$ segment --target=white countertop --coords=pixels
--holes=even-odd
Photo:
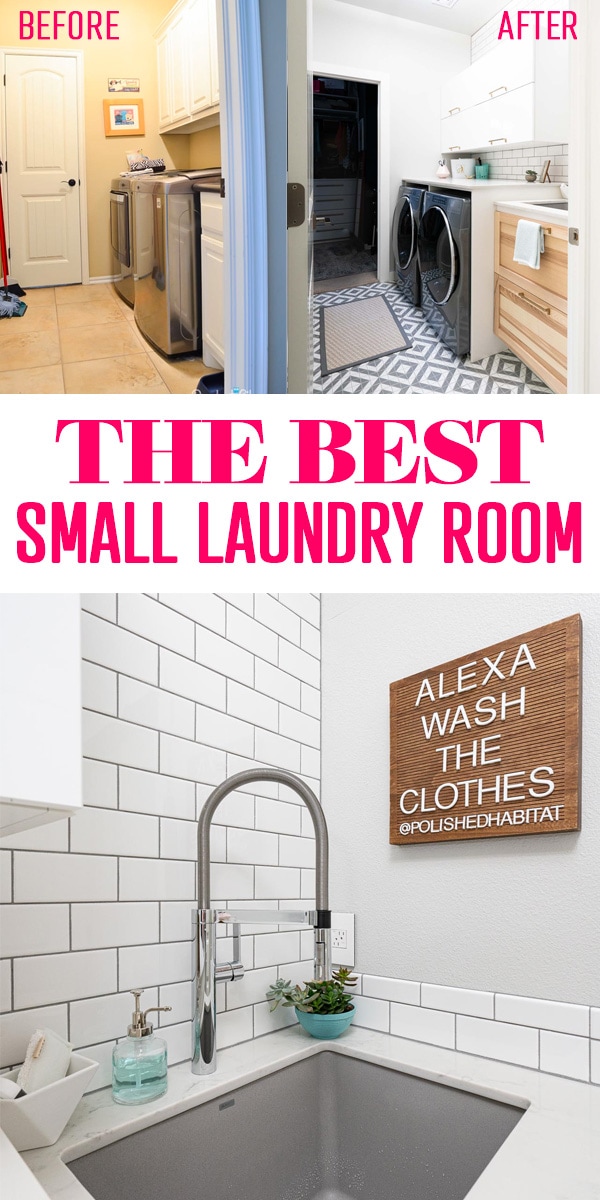
[[[437,177],[426,178],[418,177],[406,177],[407,185],[422,185],[430,187],[436,186],[445,189],[449,188],[464,191],[490,191],[497,189],[502,192],[508,189],[518,190],[525,186],[534,194],[542,196],[546,195],[551,199],[561,199],[560,186],[555,184],[528,183],[524,180],[491,179],[487,180],[465,179],[441,179]]]
[[[30,1151],[23,1156],[51,1200],[89,1200],[89,1194],[64,1163],[197,1105],[310,1055],[324,1051],[342,1053],[382,1065],[392,1065],[406,1072],[516,1105],[527,1111],[469,1193],[469,1200],[583,1200],[600,1200],[600,1088],[550,1075],[357,1028],[352,1028],[337,1041],[318,1042],[296,1026],[220,1052],[216,1074],[203,1078],[193,1076],[188,1063],[169,1069],[169,1093],[144,1107],[126,1108],[115,1105],[107,1088],[84,1099],[59,1141],[53,1147]],[[10,1192],[8,1196],[29,1197],[24,1191]]]
[[[534,220],[541,224],[551,223],[565,227],[569,227],[569,209],[557,209],[546,207],[545,205],[531,204],[521,201],[506,201],[495,203],[496,210],[508,213],[520,217]]]

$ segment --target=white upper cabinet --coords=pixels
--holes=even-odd
[[[441,152],[480,151],[496,146],[537,142],[563,143],[569,141],[569,108],[568,49],[566,44],[537,42],[528,39],[509,43],[504,42],[446,84],[442,90],[441,103]]]
[[[81,663],[80,599],[78,595],[33,594],[29,595],[5,594],[0,597],[0,827],[3,834],[16,832],[72,814],[82,807]]]
[[[216,0],[182,0],[166,17],[156,34],[159,101],[159,128],[161,133],[170,132],[187,134],[219,122],[218,52]]]

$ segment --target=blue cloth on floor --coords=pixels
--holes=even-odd
[[[529,220],[520,220],[517,229],[514,254],[514,261],[535,270],[539,270],[541,266],[541,256],[545,250],[545,236],[542,226]]]

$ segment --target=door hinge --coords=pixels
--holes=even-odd
[[[226,198],[226,188],[225,179],[223,178],[221,179],[220,190],[220,195],[222,199]]]
[[[580,229],[572,227],[569,230],[569,243],[574,246],[580,246]]]
[[[303,226],[306,219],[306,191],[304,185],[297,183],[288,183],[287,188],[287,229]]]

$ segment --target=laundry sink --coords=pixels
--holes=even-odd
[[[533,201],[532,203],[536,206],[561,210],[564,211],[568,211],[569,204],[569,200],[561,200],[559,201]]]

